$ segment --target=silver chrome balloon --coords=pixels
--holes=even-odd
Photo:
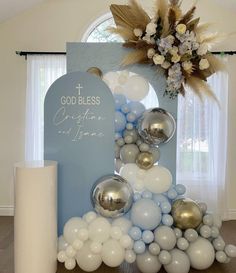
[[[175,132],[176,128],[176,123],[174,117],[167,111],[163,109],[159,108],[155,108],[145,111],[141,117],[138,122],[138,130],[139,134],[143,140],[147,143],[151,145],[158,145],[163,143],[167,143],[173,136]]]
[[[100,214],[105,217],[109,217],[113,218],[118,217],[126,213],[130,208],[132,204],[133,200],[133,192],[131,187],[127,181],[118,175],[108,175],[99,179],[95,184],[91,192],[91,198],[92,204],[95,210]]]

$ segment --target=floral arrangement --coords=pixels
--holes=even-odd
[[[124,47],[135,49],[124,58],[122,65],[128,65],[136,63],[149,64],[164,69],[167,80],[167,84],[165,93],[171,98],[176,97],[179,93],[185,96],[185,86],[189,86],[202,99],[204,94],[217,100],[209,85],[207,83],[207,78],[218,71],[224,69],[224,65],[210,52],[211,45],[216,42],[219,37],[217,33],[207,33],[209,24],[199,24],[200,18],[193,18],[197,6],[194,6],[184,14],[181,12],[181,0],[156,0],[155,16],[152,19],[135,0],[130,0],[130,5],[111,5],[111,10],[116,24],[116,28],[110,28],[111,32],[118,34],[125,40]]]

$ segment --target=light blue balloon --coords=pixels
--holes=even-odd
[[[135,192],[133,196],[133,198],[134,202],[135,202],[141,199],[142,197],[140,193],[139,192]]]
[[[131,123],[127,123],[126,126],[127,131],[128,130],[132,130],[134,127],[135,126]]]
[[[132,123],[135,122],[135,121],[137,118],[135,114],[136,113],[131,112],[126,115],[126,119],[127,121]]]
[[[116,132],[115,135],[115,140],[117,140],[121,138],[122,138],[122,137],[121,133]]]
[[[141,239],[142,236],[142,232],[140,228],[134,226],[134,227],[131,228],[128,233],[131,238],[136,241]]]
[[[147,199],[152,199],[152,193],[149,191],[144,191],[142,194],[142,198]]]
[[[121,109],[122,113],[127,114],[131,111],[130,106],[127,104],[125,104],[121,106]]]
[[[171,215],[167,214],[163,214],[162,219],[162,221],[163,225],[168,226],[172,226],[174,221],[173,222],[173,217]]]
[[[170,189],[167,194],[168,198],[172,200],[175,199],[178,195],[175,189]]]
[[[163,202],[169,202],[168,198],[162,194],[154,194],[153,197],[153,201],[158,205],[159,205]]]
[[[163,213],[167,214],[168,213],[171,211],[171,206],[170,202],[166,201],[164,203],[163,201],[160,205],[162,212]]]
[[[137,226],[144,230],[152,230],[154,229],[160,224],[161,220],[161,209],[157,206],[153,200],[147,199],[141,199],[134,203],[131,209],[131,220],[135,226]]]
[[[135,113],[136,117],[138,118],[142,115],[145,110],[146,110],[144,105],[140,102],[132,102],[128,103],[128,104],[131,110],[131,112]]]
[[[125,96],[121,94],[116,94],[112,95],[114,96],[115,105],[115,109],[118,110],[120,110],[122,106],[123,105],[127,104],[127,101]]]
[[[143,241],[139,240],[140,241],[135,241],[134,244],[133,249],[136,254],[140,254],[144,253],[146,248],[145,247],[145,243]]]
[[[143,243],[149,244],[154,241],[154,236],[153,232],[149,230],[144,230],[146,231],[143,231],[142,236],[142,240],[145,242]]]
[[[123,131],[126,127],[126,119],[124,115],[124,113],[123,115],[120,111],[116,111],[115,114],[115,132],[119,132]]]
[[[178,195],[182,195],[186,193],[186,187],[185,186],[181,184],[177,184],[175,187],[175,189],[178,194]]]

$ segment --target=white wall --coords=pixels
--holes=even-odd
[[[1,96],[0,101],[0,131],[1,135],[0,140],[0,214],[9,213],[13,205],[13,163],[24,160],[24,129],[26,74],[26,62],[23,57],[15,56],[15,50],[38,51],[65,51],[65,46],[67,41],[72,42],[80,40],[87,27],[99,16],[109,11],[109,6],[112,2],[123,3],[127,1],[93,0],[51,0],[25,12],[1,24],[0,25],[0,92]],[[236,101],[236,92],[233,91],[236,87],[236,81],[233,74],[230,84],[229,113],[229,147],[228,166],[229,196],[228,201],[231,209],[236,211],[236,200],[234,196],[236,192],[236,185],[233,178],[236,177],[236,169],[234,165],[236,161],[236,149],[234,143],[234,139],[236,135],[236,108],[234,104]],[[215,22],[214,28],[222,32],[232,32],[236,23],[235,11],[225,10],[220,6],[216,6],[214,0],[199,1],[198,12],[201,16],[203,21]],[[219,48],[222,50],[236,50],[236,37],[234,36],[226,40]],[[150,0],[142,1],[151,11]]]

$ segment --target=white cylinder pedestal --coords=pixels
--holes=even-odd
[[[15,207],[14,230],[14,249],[15,273],[55,273],[57,268],[57,162],[53,161],[37,161],[33,162],[29,162],[19,163],[15,165]]]

